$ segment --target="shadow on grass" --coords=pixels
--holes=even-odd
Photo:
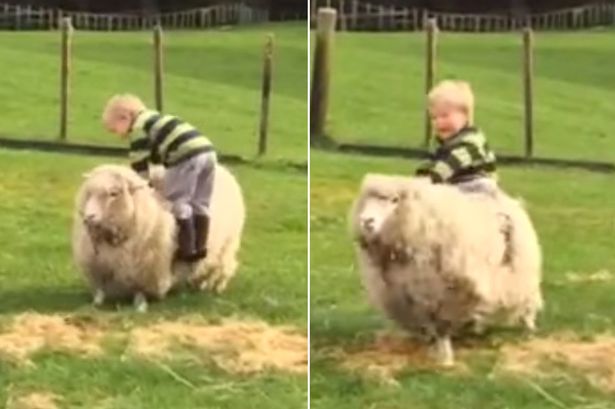
[[[88,292],[85,288],[71,287],[56,287],[32,286],[18,289],[4,290],[0,291],[0,314],[11,314],[36,311],[42,313],[48,313],[71,312],[90,305],[90,296]]]
[[[91,294],[87,288],[78,286],[73,287],[29,286],[16,289],[0,291],[0,314],[15,315],[28,312],[35,312],[43,314],[64,313],[88,313],[92,312],[107,313],[112,312],[143,315],[135,311],[130,299],[111,301],[100,307],[93,307]],[[208,293],[186,290],[174,290],[162,301],[149,301],[149,313],[142,316],[154,315],[158,317],[174,317],[185,314],[200,314],[205,311],[208,317],[221,317],[248,314],[254,310],[248,305]]]
[[[32,151],[87,156],[95,156],[113,158],[126,158],[128,155],[128,151],[125,147],[62,142],[46,139],[41,137],[35,138],[17,138],[4,135],[0,135],[0,148],[25,151]],[[255,157],[244,157],[239,155],[219,153],[218,155],[221,163],[235,166],[241,165],[255,167],[253,168],[282,172],[292,171],[300,173],[307,173],[308,166],[307,162],[294,161],[290,160],[270,159]]]

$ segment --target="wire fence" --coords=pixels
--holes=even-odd
[[[425,29],[425,23],[431,19],[435,19],[439,28],[446,31],[479,32],[501,32],[518,30],[523,27],[530,27],[535,30],[567,30],[584,29],[601,26],[615,26],[615,2],[601,2],[583,6],[533,14],[469,14],[436,12],[420,8],[378,5],[359,0],[312,0],[311,5],[312,25],[317,21],[317,8],[324,7],[337,9],[337,26],[339,30],[415,31]]]
[[[269,21],[269,10],[254,7],[238,2],[173,12],[148,14],[128,13],[121,13],[105,14],[18,5],[0,4],[0,30],[50,30],[59,29],[63,18],[70,17],[74,28],[80,30],[109,31],[149,30],[158,24],[167,30],[182,29],[204,29],[217,26],[228,25],[254,24]]]

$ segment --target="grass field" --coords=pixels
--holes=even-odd
[[[423,140],[424,40],[423,35],[403,33],[396,34],[342,33],[336,37],[333,67],[331,113],[329,131],[336,139],[390,145],[419,146]],[[535,152],[540,156],[610,160],[615,160],[615,154],[612,149],[610,120],[615,114],[615,107],[611,102],[615,95],[615,78],[606,67],[615,64],[614,42],[615,30],[577,33],[537,33],[535,39]],[[523,104],[521,69],[521,35],[503,34],[481,35],[441,33],[439,40],[437,78],[463,78],[471,81],[477,96],[477,122],[485,131],[499,152],[523,153]]]
[[[259,120],[262,59],[262,49],[268,32],[275,34],[275,58],[270,131],[270,158],[306,162],[306,141],[305,136],[307,47],[305,25],[297,23],[206,31],[172,31],[165,34],[165,111],[179,115],[205,131],[223,152],[253,156],[256,151]],[[152,39],[150,33],[110,33],[76,32],[73,41],[73,68],[69,128],[69,140],[111,144],[120,144],[117,139],[103,131],[100,125],[101,110],[107,98],[116,92],[132,92],[142,96],[147,103],[154,105]],[[59,60],[60,34],[53,32],[5,32],[0,38],[0,70],[5,74],[0,81],[0,97],[4,102],[4,113],[0,119],[0,134],[25,138],[52,139],[58,137],[59,93]]]
[[[232,166],[244,190],[248,214],[238,273],[223,296],[190,293],[174,295],[162,303],[153,304],[148,315],[140,316],[127,304],[96,310],[90,306],[90,295],[71,261],[70,230],[74,195],[84,172],[110,159],[0,150],[2,176],[0,183],[0,407],[15,408],[153,409],[172,408],[305,408],[307,379],[301,360],[306,351],[307,302],[306,173],[271,163]],[[215,32],[169,34],[167,91],[167,108],[202,126],[225,151],[248,154],[253,152],[258,102],[259,46],[269,30],[276,33],[278,63],[272,122],[271,158],[306,162],[305,29],[298,24]],[[73,134],[88,142],[113,141],[99,130],[99,110],[106,96],[116,91],[133,90],[151,100],[147,35],[76,33],[74,106],[72,117]],[[1,133],[24,137],[35,135],[54,136],[57,102],[55,90],[57,37],[55,33],[4,34],[0,38],[3,76],[0,89],[6,108],[0,120]],[[154,356],[143,352],[137,346],[153,349]]]
[[[615,263],[612,241],[615,230],[615,195],[610,194],[614,175],[542,168],[503,168],[499,174],[505,190],[524,198],[538,230],[544,251],[544,286],[546,310],[540,319],[538,333],[532,339],[517,331],[495,331],[485,338],[461,344],[458,367],[448,372],[416,363],[393,341],[404,343],[399,332],[367,304],[354,263],[354,255],[347,231],[347,214],[363,175],[368,172],[411,174],[418,163],[411,161],[348,156],[311,151],[311,387],[313,408],[475,409],[615,408],[612,352],[614,347]],[[612,61],[614,32],[538,35],[536,120],[539,154],[612,160],[615,145],[610,126],[614,111],[615,82],[607,63]],[[390,144],[418,142],[422,131],[420,38],[405,34],[342,34],[336,38],[335,85],[330,129],[333,138]],[[519,150],[520,117],[517,39],[509,36],[474,36],[443,34],[441,74],[470,79],[476,86],[479,104],[479,120],[499,151]],[[530,352],[517,358],[524,371],[511,370],[506,364],[510,351],[523,348]],[[540,354],[530,346],[548,344]],[[530,366],[535,358],[540,365]],[[381,339],[393,339],[388,345]]]

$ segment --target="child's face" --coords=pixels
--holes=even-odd
[[[104,126],[108,131],[123,137],[127,136],[129,134],[133,119],[132,116],[127,113],[117,113],[113,115],[104,122]]]
[[[430,108],[430,114],[433,128],[440,139],[445,140],[456,134],[468,124],[468,117],[466,112],[462,108],[445,103],[435,103]]]

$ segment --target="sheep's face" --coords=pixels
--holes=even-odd
[[[134,196],[135,191],[145,186],[145,182],[137,184],[125,179],[120,175],[107,172],[100,172],[88,176],[81,195],[79,207],[79,212],[86,227],[92,231],[116,232],[130,225],[135,213]]]
[[[361,240],[365,242],[372,242],[377,239],[387,219],[392,215],[399,205],[401,197],[401,182],[404,178],[392,176],[368,175],[364,180],[362,190],[354,211],[354,225],[355,235]]]
[[[368,240],[378,235],[384,223],[393,212],[396,209],[399,199],[398,195],[386,195],[375,192],[367,197],[358,216],[359,216],[358,222],[362,236]]]

